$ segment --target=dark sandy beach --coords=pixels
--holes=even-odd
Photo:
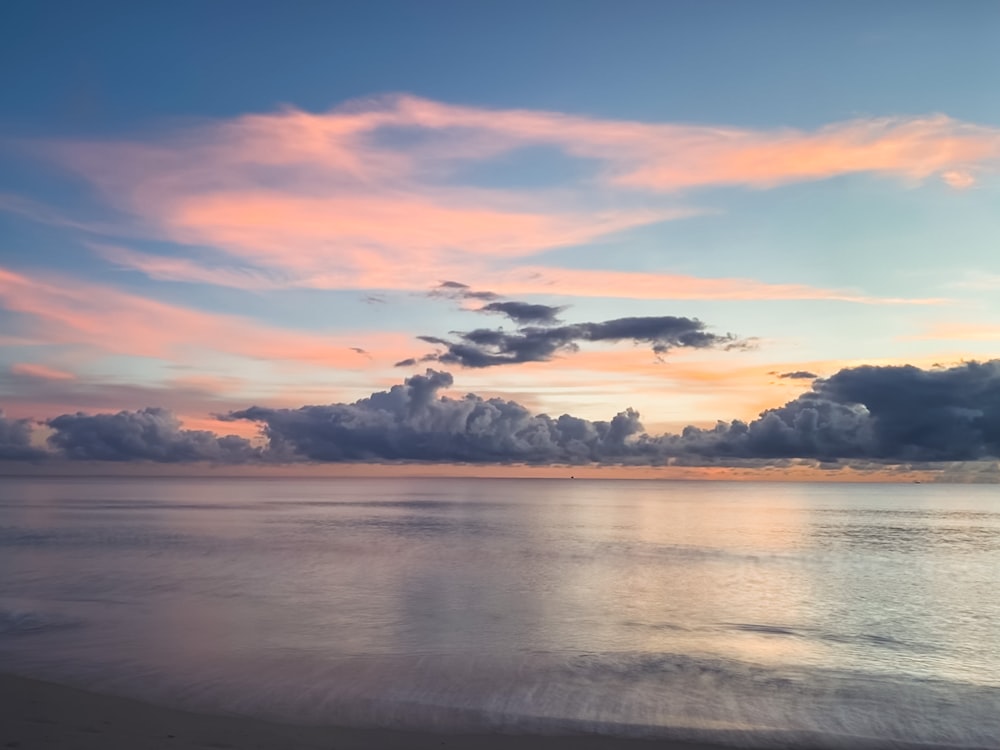
[[[247,716],[203,714],[159,706],[127,698],[95,693],[48,682],[0,673],[0,749],[58,748],[62,750],[227,750],[649,750],[724,750],[723,746],[694,742],[587,734],[469,734],[275,723]],[[961,750],[956,746],[843,737],[835,746],[881,750]],[[779,733],[771,738],[780,750],[815,750],[828,745],[823,742],[801,742]],[[992,747],[960,748],[963,750],[988,750]],[[756,746],[772,747],[767,741]]]
[[[480,749],[485,750],[568,750],[572,749],[588,750],[709,750],[709,746],[692,744],[597,736],[471,735],[277,724],[248,717],[205,715],[156,706],[129,699],[104,695],[11,675],[0,675],[0,749],[58,748],[64,750],[179,750],[208,748],[250,750],[350,750],[372,748],[430,750]]]

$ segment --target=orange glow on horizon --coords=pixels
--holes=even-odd
[[[916,470],[901,468],[856,469],[846,466],[834,469],[822,469],[800,464],[761,467],[633,466],[567,466],[412,464],[341,464],[231,465],[191,464],[178,465],[143,462],[122,463],[104,462],[64,462],[46,464],[45,473],[49,476],[123,475],[128,476],[254,477],[332,479],[347,478],[447,478],[587,480],[731,481],[893,483],[935,482],[941,472],[934,470]],[[6,461],[0,468],[5,475],[30,475],[39,472],[38,465]]]

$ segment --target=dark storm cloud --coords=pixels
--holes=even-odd
[[[233,435],[221,437],[207,431],[181,429],[179,422],[171,412],[159,408],[152,407],[134,411],[123,411],[113,414],[66,414],[49,420],[47,424],[53,431],[48,443],[61,455],[70,459],[119,461],[142,460],[162,462],[208,461],[230,463],[239,463],[258,458],[261,453],[246,440]]]
[[[0,460],[32,460],[44,457],[45,452],[31,445],[32,421],[25,419],[11,419],[6,417],[2,409],[0,409]]]
[[[68,459],[178,462],[413,461],[485,463],[655,465],[669,463],[692,465],[781,466],[798,459],[812,460],[828,468],[843,462],[860,468],[893,464],[950,466],[957,462],[1000,458],[1000,360],[925,370],[910,366],[848,368],[813,383],[809,391],[751,421],[720,422],[713,428],[686,427],[680,434],[645,434],[637,412],[628,408],[607,421],[592,421],[568,415],[533,414],[517,402],[468,394],[457,398],[440,395],[454,384],[450,374],[432,370],[357,402],[279,409],[256,406],[229,412],[223,419],[260,422],[269,445],[259,450],[242,438],[184,429],[168,410],[154,408],[98,415],[68,414],[49,420],[51,455]],[[0,417],[0,459],[33,459],[45,454],[31,446],[31,422]],[[475,339],[495,343],[495,331]],[[621,331],[611,325],[603,333]]]
[[[533,415],[518,403],[497,399],[484,399],[471,394],[455,399],[438,396],[439,391],[452,385],[452,375],[428,369],[424,375],[413,375],[402,384],[353,403],[285,409],[255,407],[229,414],[229,419],[247,419],[263,423],[271,452],[280,457],[297,457],[320,461],[383,461],[387,460],[490,463],[587,463],[626,458],[633,450],[628,440],[642,430],[635,412],[627,409],[608,422],[594,422],[565,415],[555,419],[545,415]]]
[[[912,366],[882,367],[865,366],[843,370],[813,386],[819,397],[838,403],[856,403],[865,405],[872,416],[875,457],[893,456],[924,460],[965,460],[1000,454],[1000,359],[982,363],[969,362],[957,367],[925,370]]]
[[[353,403],[285,409],[252,408],[231,413],[228,418],[262,422],[274,455],[323,461],[400,460],[511,463],[568,463],[659,464],[667,462],[737,464],[753,461],[775,464],[794,459],[812,459],[828,465],[841,460],[884,463],[958,461],[1000,457],[1000,364],[1000,360],[927,371],[908,366],[850,368],[815,383],[810,391],[778,408],[767,410],[749,423],[737,420],[706,429],[687,427],[679,434],[645,435],[637,412],[627,409],[608,422],[531,414],[518,403],[469,395],[456,399],[438,397],[438,391],[453,385],[450,374],[432,371],[406,379],[404,384]]]
[[[458,339],[452,340],[431,336],[419,336],[420,340],[444,347],[444,351],[425,356],[422,361],[435,360],[442,363],[477,368],[519,363],[547,361],[556,353],[577,351],[579,342],[630,341],[649,344],[655,354],[662,355],[675,348],[736,348],[747,344],[731,334],[720,335],[707,332],[704,323],[696,319],[669,316],[623,318],[602,322],[591,322],[551,327],[527,326],[511,332],[489,329],[477,329],[466,332],[454,332]]]
[[[816,398],[810,393],[781,407],[765,411],[755,420],[748,423],[738,420],[727,423],[719,422],[712,430],[689,426],[679,435],[666,435],[656,439],[662,448],[664,455],[697,457],[717,459],[761,459],[810,458],[820,460],[870,457],[873,449],[870,416],[862,406],[841,404]]]
[[[828,378],[814,382],[811,390],[781,407],[763,412],[758,419],[748,424],[736,421],[706,431],[688,427],[676,443],[689,453],[718,456],[813,458],[817,459],[860,458],[888,461],[966,461],[1000,456],[1000,359],[982,363],[970,362],[954,367],[925,370],[911,366],[861,367],[844,369]]]
[[[778,374],[778,377],[782,379],[815,379],[819,376],[809,371],[800,370],[796,371],[788,372]]]
[[[539,304],[535,304],[517,301],[508,301],[504,302],[494,302],[479,308],[476,312],[493,313],[499,313],[505,315],[519,325],[530,324],[550,325],[558,322],[558,315],[566,308]]]

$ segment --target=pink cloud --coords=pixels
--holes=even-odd
[[[29,378],[51,381],[63,381],[76,379],[75,375],[69,372],[50,367],[45,365],[34,363],[15,363],[9,367],[10,373],[14,375]]]
[[[551,249],[588,244],[633,228],[695,215],[705,210],[677,202],[682,191],[726,184],[758,188],[865,172],[914,182],[936,176],[957,190],[973,185],[978,172],[994,168],[1000,157],[1000,129],[960,122],[942,115],[851,120],[808,131],[786,128],[770,130],[607,120],[545,111],[487,109],[450,105],[404,95],[360,100],[318,115],[293,109],[204,124],[140,142],[43,143],[45,154],[86,177],[115,205],[157,238],[190,245],[193,258],[161,258],[119,248],[101,252],[113,262],[154,276],[250,288],[299,285],[326,288],[423,288],[440,279],[474,273],[491,278],[512,264]],[[590,175],[535,189],[487,189],[464,183],[465,171],[531,146],[546,146],[591,165]],[[817,297],[806,288],[709,279],[685,285],[712,298]],[[576,279],[565,290],[587,290],[608,274],[566,271],[561,276]],[[640,292],[673,277],[627,281]],[[820,298],[839,298],[821,290]]]
[[[775,284],[740,278],[704,278],[685,275],[650,272],[631,272],[602,269],[577,269],[524,267],[489,282],[493,291],[504,294],[557,294],[599,297],[621,297],[638,299],[786,300],[826,300],[870,304],[941,304],[947,300],[937,298],[890,298],[874,297],[843,290],[826,289],[796,284]]]
[[[103,243],[87,243],[95,253],[107,261],[121,268],[139,271],[153,279],[159,280],[203,283],[249,290],[277,289],[292,285],[292,279],[286,274],[249,267],[245,265],[235,266],[231,264],[215,265],[202,264],[182,257],[155,255],[138,252],[122,246]]]
[[[490,132],[498,139],[491,144],[480,137],[483,155],[526,143],[544,143],[561,147],[571,154],[604,161],[611,182],[654,190],[674,190],[712,185],[739,184],[768,187],[789,182],[820,179],[858,172],[875,172],[919,180],[938,173],[951,185],[956,174],[962,174],[962,181],[973,180],[972,167],[1000,159],[1000,129],[962,123],[944,115],[859,119],[832,124],[813,132],[785,128],[772,131],[697,125],[655,124],[594,119],[541,111],[480,109],[449,105],[403,96],[395,100],[401,122],[433,129],[465,129]]]
[[[764,187],[793,182],[815,180],[853,173],[875,173],[915,180],[921,180],[936,174],[954,187],[954,175],[961,174],[968,185],[975,181],[970,169],[975,165],[1000,158],[1000,131],[964,125],[943,116],[921,119],[888,119],[849,122],[833,125],[811,134],[791,130],[773,134],[731,133],[722,139],[696,140],[681,147],[668,149],[662,156],[619,176],[622,184],[659,190],[669,190],[718,184],[743,184]]]
[[[28,316],[31,334],[37,343],[83,345],[108,353],[170,359],[184,359],[192,353],[219,352],[264,361],[285,361],[346,369],[368,369],[371,359],[351,349],[362,343],[371,356],[391,362],[412,348],[407,337],[397,334],[331,334],[309,333],[273,327],[239,316],[214,314],[157,301],[101,285],[51,278],[36,278],[0,268],[0,303],[5,309]]]
[[[922,334],[904,337],[904,340],[942,340],[965,341],[991,341],[1000,340],[1000,324],[991,324],[951,322],[953,323],[937,323],[926,329]]]
[[[957,190],[963,190],[972,187],[976,182],[976,178],[970,171],[959,169],[944,171],[941,176],[944,182],[949,186]]]
[[[179,413],[177,415],[182,429],[191,430],[201,430],[211,432],[218,436],[233,435],[249,440],[263,442],[259,425],[252,423],[241,423],[230,421],[224,421],[213,417],[200,414],[189,414]]]
[[[195,424],[220,423],[212,415],[246,407],[251,404],[295,408],[305,403],[324,403],[349,400],[370,393],[369,374],[360,374],[357,379],[366,383],[364,388],[346,390],[331,383],[329,377],[320,375],[311,383],[300,374],[293,387],[285,383],[279,388],[267,387],[258,382],[244,382],[241,378],[229,376],[190,375],[149,383],[122,382],[120,377],[83,376],[72,379],[23,378],[17,385],[17,396],[3,403],[4,411],[13,418],[47,419],[75,411],[96,412],[116,412],[122,410],[135,410],[153,406],[165,408],[173,412],[190,428]],[[248,437],[257,431],[255,425],[251,431],[236,425],[232,428],[214,429],[219,435],[233,433]]]
[[[204,283],[250,290],[298,287],[325,289],[362,289],[407,290],[433,287],[445,279],[461,278],[471,286],[506,295],[536,295],[663,300],[827,300],[863,304],[938,305],[949,301],[943,298],[899,298],[870,296],[847,290],[830,289],[801,284],[779,284],[739,278],[708,278],[679,274],[525,266],[502,271],[492,269],[481,263],[449,264],[434,266],[359,269],[355,274],[302,270],[299,275],[279,271],[268,272],[233,266],[206,267],[187,259],[145,254],[116,246],[92,245],[101,256],[121,267],[138,270],[155,279]]]
[[[460,265],[469,256],[518,257],[543,249],[584,243],[602,235],[676,215],[672,212],[639,211],[611,213],[553,215],[463,205],[456,199],[447,204],[415,196],[365,196],[303,197],[263,191],[240,193],[221,193],[176,201],[162,219],[175,239],[192,244],[208,243],[269,266],[308,272],[330,267],[330,261],[345,278],[389,276],[398,271],[410,278],[422,268],[398,268],[398,264],[416,262],[435,271]]]

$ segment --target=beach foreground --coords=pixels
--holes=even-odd
[[[206,715],[151,705],[126,698],[98,694],[46,682],[9,675],[0,675],[0,748],[82,750],[183,750],[189,748],[232,748],[242,750],[347,750],[375,748],[418,750],[444,749],[521,750],[626,750],[710,750],[708,745],[585,735],[563,736],[498,735],[472,735],[278,724],[247,717]]]

